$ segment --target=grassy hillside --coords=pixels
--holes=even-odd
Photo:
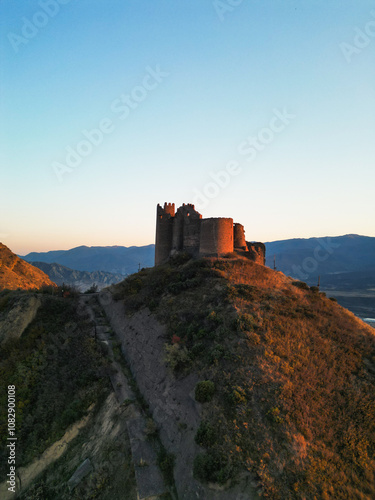
[[[276,499],[308,498],[337,499],[370,499],[375,497],[375,342],[373,330],[316,289],[246,260],[234,259],[216,259],[185,262],[180,258],[168,265],[142,271],[111,288],[116,300],[124,302],[129,315],[146,305],[167,327],[165,359],[178,378],[192,371],[198,372],[202,381],[196,388],[195,397],[203,404],[203,418],[195,439],[203,451],[195,458],[194,475],[203,482],[227,483],[245,469],[255,475],[265,497]]]
[[[98,348],[91,337],[88,327],[77,314],[75,300],[44,295],[42,304],[35,319],[19,339],[12,339],[2,344],[0,348],[0,407],[6,408],[7,385],[16,385],[17,407],[16,411],[17,419],[18,455],[17,453],[18,466],[24,465],[41,452],[50,444],[61,437],[67,427],[84,415],[87,409],[97,398],[97,394],[108,384],[103,375],[103,361]],[[6,427],[6,413],[0,414],[1,445],[4,445],[7,436]],[[6,463],[3,459],[7,450],[1,446],[1,477],[5,477]]]
[[[7,289],[11,290],[20,289],[37,289],[43,286],[50,286],[54,284],[44,272],[18,257],[7,247],[0,242],[0,290]]]
[[[362,318],[375,318],[375,238],[356,235],[344,235],[346,236],[303,239],[295,239],[266,243],[267,253],[267,265],[273,269],[275,256],[277,269],[292,277],[305,281],[310,285],[317,285],[319,275],[321,288],[329,294],[335,296],[340,304]]]

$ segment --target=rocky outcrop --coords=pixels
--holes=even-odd
[[[15,300],[13,307],[5,314],[0,315],[0,343],[11,338],[19,338],[27,327],[34,319],[41,304],[41,298],[35,294],[31,295],[22,296]]]
[[[28,465],[17,469],[17,491],[21,491],[26,490],[33,480],[49,466],[60,458],[64,454],[68,447],[70,442],[74,440],[78,435],[80,430],[85,427],[91,415],[91,413],[77,422],[70,426],[61,439],[56,442],[45,450],[41,456]],[[5,481],[0,484],[0,498],[3,500],[10,500],[15,498],[15,494],[13,492],[9,492],[8,488],[9,484]]]

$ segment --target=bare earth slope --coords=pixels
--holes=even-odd
[[[1,243],[0,244],[0,290],[5,289],[15,290],[16,289],[37,289],[45,285],[52,286],[55,285],[44,272],[16,256],[10,249]]]
[[[232,258],[183,262],[179,260],[137,273],[121,283],[101,292],[101,302],[118,336],[133,373],[157,423],[165,446],[176,458],[174,474],[179,498],[232,498],[233,488],[248,475],[249,482],[238,498],[254,498],[254,485],[263,496],[277,500],[309,498],[372,500],[375,496],[375,331],[318,290],[270,269],[245,260]]]

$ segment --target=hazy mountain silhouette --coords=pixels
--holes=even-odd
[[[40,269],[50,277],[50,279],[58,285],[66,284],[74,287],[81,291],[85,291],[93,285],[95,284],[98,288],[100,290],[105,287],[119,282],[123,280],[124,276],[118,273],[116,274],[103,271],[82,271],[74,270],[57,263],[35,262],[31,264]]]
[[[129,247],[119,246],[95,247],[81,246],[68,250],[64,250],[44,252],[32,252],[21,258],[29,262],[38,262],[57,263],[72,269],[82,271],[104,271],[112,273],[126,275],[138,271],[138,267],[150,267],[154,265],[154,245],[149,245],[145,246],[133,246]]]
[[[351,234],[346,236],[302,239],[292,239],[266,243],[267,254],[266,265],[273,268],[275,256],[277,270],[312,285],[317,285],[319,275],[321,289],[336,297],[339,303],[361,317],[375,317],[375,238]]]
[[[273,267],[274,255],[276,258],[276,266],[278,270],[298,278],[298,271],[296,267],[301,266],[300,273],[310,276],[315,276],[336,273],[375,270],[375,237],[371,237],[356,235],[344,235],[346,236],[302,239],[293,239],[270,242],[266,243],[267,255],[267,259],[266,263],[269,267]],[[312,259],[317,263],[313,263]]]
[[[276,257],[276,269],[286,274],[306,282],[310,285],[316,285],[320,276],[321,288],[337,297],[340,303],[362,317],[368,316],[375,317],[375,295],[373,290],[375,286],[375,238],[351,234],[337,237],[327,237],[303,239],[292,239],[270,242],[266,243],[266,265],[272,268]],[[102,271],[125,275],[138,271],[139,267],[152,267],[154,263],[154,256],[155,246],[151,245],[126,247],[122,246],[94,247],[82,246],[67,250],[45,252],[41,253],[33,252],[22,258],[29,262],[36,261],[50,263],[57,263],[73,270],[86,271]],[[346,292],[340,297],[338,292]]]

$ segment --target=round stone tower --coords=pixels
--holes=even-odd
[[[224,254],[233,252],[234,248],[233,243],[233,218],[210,218],[201,220],[201,225],[199,256],[220,256]]]

